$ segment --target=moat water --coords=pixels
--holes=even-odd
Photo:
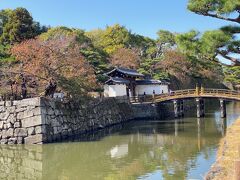
[[[227,126],[231,125],[240,116],[240,104],[230,102],[227,106],[227,119],[220,119],[219,106],[208,105],[206,108],[206,117],[198,120],[194,111],[187,112],[184,119],[150,120],[133,121],[123,125],[119,125],[91,134],[80,137],[76,137],[68,142],[34,146],[30,146],[24,145],[16,146],[0,145],[0,179],[14,179],[79,180],[129,180],[133,179],[146,180],[155,180],[164,179],[168,180],[197,179],[202,179],[205,174],[214,162],[219,141],[225,135]],[[211,104],[218,103],[217,101]]]

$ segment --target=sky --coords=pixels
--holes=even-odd
[[[83,29],[87,31],[99,28],[104,28],[108,25],[112,25],[118,23],[125,26],[134,33],[139,34],[153,38],[157,37],[156,32],[161,29],[182,33],[193,29],[202,32],[208,30],[216,29],[220,27],[228,24],[227,22],[220,20],[202,16],[193,13],[187,10],[187,6],[188,0],[0,0],[0,9],[22,7],[26,8],[30,12],[34,19],[34,20],[39,22],[43,25],[58,26],[65,26]]]

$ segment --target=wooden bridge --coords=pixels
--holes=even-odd
[[[226,105],[225,101],[227,100],[231,100],[240,101],[240,91],[229,90],[225,89],[208,89],[196,87],[196,89],[188,89],[184,90],[172,91],[172,92],[159,95],[154,95],[156,94],[145,96],[140,96],[132,97],[131,100],[132,103],[161,103],[169,101],[173,101],[174,105],[175,117],[183,116],[183,100],[188,99],[192,99],[192,98],[196,99],[197,107],[197,116],[199,117],[203,117],[204,115],[204,98],[216,98],[220,100],[221,114],[222,117],[226,117]]]

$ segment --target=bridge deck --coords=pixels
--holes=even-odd
[[[181,99],[200,98],[217,98],[229,100],[235,100],[240,101],[240,92],[238,91],[229,90],[225,89],[206,89],[200,88],[202,89],[189,89],[183,90],[173,91],[170,93],[163,94],[159,95],[146,96],[142,96],[132,97],[131,100],[132,103],[144,103],[142,102],[149,103],[157,103],[174,100]]]

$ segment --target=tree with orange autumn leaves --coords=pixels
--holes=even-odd
[[[23,42],[19,44],[14,45],[10,52],[14,55],[20,65],[18,65],[14,71],[21,73],[27,76],[31,76],[37,83],[37,93],[43,92],[46,85],[50,79],[54,79],[57,83],[59,89],[72,95],[72,96],[76,96],[85,94],[92,89],[96,88],[96,81],[95,77],[94,70],[84,58],[80,52],[81,46],[76,40],[75,36],[70,37],[63,37],[55,39],[47,40],[41,40],[41,38],[31,39]]]
[[[162,59],[158,62],[154,68],[156,70],[164,71],[168,73],[170,77],[175,79],[175,84],[177,84],[178,88],[181,87],[188,87],[191,82],[193,79],[192,77],[198,78],[202,78],[203,77],[206,79],[215,79],[216,81],[220,81],[221,79],[220,72],[219,68],[221,68],[214,62],[209,61],[207,62],[203,60],[196,62],[197,60],[193,61],[189,58],[185,54],[178,50],[168,50],[164,52]]]
[[[140,57],[137,52],[132,49],[122,48],[118,48],[110,57],[110,62],[112,66],[122,67],[127,68],[134,69],[138,69],[140,64]]]

